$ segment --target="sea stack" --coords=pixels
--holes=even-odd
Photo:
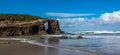
[[[0,36],[15,36],[26,35],[41,34],[41,35],[44,34],[60,34],[61,33],[61,29],[60,29],[58,20],[56,20],[45,18],[40,17],[36,16],[34,16],[23,14],[0,14]],[[44,29],[47,27],[45,27],[45,23],[48,23],[48,29]]]

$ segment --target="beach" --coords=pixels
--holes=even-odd
[[[30,36],[35,38],[19,38],[21,37],[17,38],[18,37],[11,38],[5,37],[7,38],[3,37],[5,38],[0,38],[0,55],[120,55],[119,50],[120,52],[120,35],[113,34],[105,35],[107,34],[102,34],[98,35],[100,34],[92,35],[93,34],[87,35],[82,35],[83,38],[81,39],[77,39],[77,34],[75,35],[68,34],[66,35],[65,33],[64,37],[65,35],[69,37],[70,38],[64,39],[59,39],[59,41],[50,42],[49,38],[56,37],[61,36],[59,35],[54,35],[42,36],[44,37],[43,39],[40,35],[32,36]]]
[[[64,49],[60,48],[56,48],[44,46],[36,45],[28,43],[22,42],[21,42],[18,40],[0,40],[0,42],[6,43],[4,44],[0,44],[0,55],[96,55],[96,54],[85,52],[81,52],[83,51],[76,52]]]

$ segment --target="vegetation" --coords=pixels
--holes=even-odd
[[[6,21],[4,20],[11,21],[22,21],[29,22],[34,20],[43,19],[49,19],[47,18],[43,18],[38,16],[34,16],[26,14],[0,14],[0,21]]]

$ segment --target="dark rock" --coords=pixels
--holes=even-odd
[[[61,29],[60,31],[58,20],[48,20],[48,26],[49,26],[47,30],[48,33],[51,34],[60,34],[61,33]]]
[[[54,43],[59,42],[59,38],[57,37],[52,37],[48,39],[49,43]]]
[[[79,39],[82,39],[84,37],[81,36],[79,36],[75,38]]]
[[[68,39],[68,37],[66,36],[63,36],[59,37],[59,39]]]
[[[41,34],[41,35],[44,34],[60,34],[61,32],[60,27],[59,29],[59,24],[57,20],[47,19],[46,19],[39,17],[35,16],[25,15],[11,14],[0,14],[0,36],[15,36],[26,35]],[[45,30],[45,25],[44,25],[47,21],[48,23],[48,28],[49,29]]]

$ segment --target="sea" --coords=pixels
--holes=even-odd
[[[50,47],[61,49],[62,49],[78,53],[82,51],[83,52],[92,53],[96,55],[120,55],[120,31],[85,31],[81,32],[65,32],[65,34],[53,35],[45,35],[46,37],[44,42],[43,42],[36,40],[33,41],[33,39],[31,43],[33,43],[37,45],[40,45]],[[48,38],[51,37],[59,37],[62,36],[66,36],[71,38],[65,39],[59,39],[59,42],[53,43],[48,43]],[[81,36],[84,38],[80,39],[75,38],[79,36]]]

